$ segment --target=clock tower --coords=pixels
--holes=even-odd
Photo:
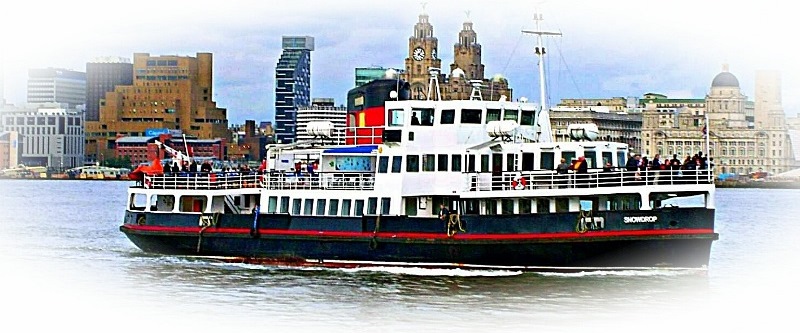
[[[428,15],[424,13],[419,16],[419,20],[414,27],[414,35],[409,38],[409,51],[408,56],[405,60],[405,73],[401,74],[401,78],[409,83],[411,88],[411,97],[414,99],[427,99],[428,84],[430,76],[428,71],[430,67],[441,68],[441,61],[438,57],[438,40],[433,35],[433,26],[430,24]]]

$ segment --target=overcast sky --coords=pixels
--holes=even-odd
[[[280,55],[281,35],[310,35],[316,38],[316,49],[312,55],[312,97],[331,97],[344,104],[347,91],[354,86],[354,67],[367,66],[403,67],[413,26],[422,10],[421,1],[318,1],[296,0],[276,3],[264,1],[141,1],[129,2],[28,1],[5,5],[0,21],[6,101],[24,104],[28,68],[59,67],[85,71],[85,63],[99,56],[131,57],[136,51],[158,55],[195,55],[196,51],[214,53],[214,97],[218,105],[228,109],[230,123],[242,123],[245,119],[270,120],[274,117],[274,67]],[[800,68],[797,61],[795,34],[800,26],[795,14],[778,1],[760,1],[744,6],[738,4],[679,0],[652,2],[623,0],[589,1],[500,2],[427,0],[426,11],[430,16],[444,68],[449,68],[457,35],[468,10],[482,48],[487,77],[499,73],[508,77],[516,99],[523,96],[538,102],[538,81],[533,36],[522,36],[520,29],[533,29],[533,13],[539,8],[545,17],[544,29],[561,31],[564,37],[548,38],[547,74],[550,106],[562,98],[600,98],[620,96],[640,96],[646,92],[658,92],[680,98],[703,98],[709,89],[710,83],[725,62],[739,79],[744,94],[753,99],[755,71],[759,69],[781,70],[783,81],[783,106],[790,117],[800,112]]]

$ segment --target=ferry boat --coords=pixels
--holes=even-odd
[[[631,155],[627,144],[597,140],[596,126],[571,126],[572,142],[553,142],[545,106],[525,101],[483,101],[477,83],[469,101],[410,100],[408,85],[400,80],[378,80],[348,92],[348,128],[343,132],[345,145],[333,146],[323,144],[336,134],[328,123],[310,124],[307,130],[321,140],[268,146],[268,159],[256,173],[202,173],[183,175],[163,174],[158,165],[135,178],[141,181],[128,189],[128,204],[120,230],[137,246],[147,252],[174,255],[200,256],[241,262],[332,267],[392,266],[486,268],[545,271],[672,268],[677,269],[707,269],[712,243],[719,237],[714,231],[715,191],[711,170],[640,172],[623,168]],[[555,169],[561,159],[586,164],[562,174]],[[437,86],[438,71],[431,70],[431,86]]]
[[[69,179],[79,179],[102,180],[127,180],[131,169],[127,168],[117,168],[95,165],[90,165],[68,169],[65,173]]]

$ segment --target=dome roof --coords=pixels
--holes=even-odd
[[[739,81],[734,75],[727,71],[726,65],[722,72],[715,76],[712,82],[712,87],[739,87]]]
[[[463,77],[465,76],[465,72],[461,69],[460,68],[456,68],[452,71],[451,76],[454,77]]]

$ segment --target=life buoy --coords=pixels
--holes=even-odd
[[[518,190],[524,190],[527,184],[526,178],[521,176],[522,175],[518,175],[513,179],[511,184],[513,189]]]
[[[142,215],[138,217],[137,221],[137,225],[145,225],[146,223],[146,219],[144,215]]]

